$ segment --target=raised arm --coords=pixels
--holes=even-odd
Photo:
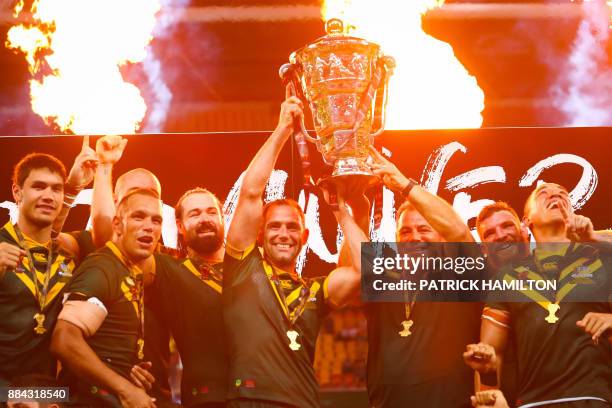
[[[94,181],[91,212],[92,222],[92,238],[96,247],[101,247],[112,238],[112,220],[115,214],[115,206],[113,194],[112,179],[112,172],[114,165],[120,160],[128,140],[116,135],[108,135],[97,140],[96,147],[96,152],[98,160]]]
[[[369,241],[363,229],[352,215],[348,205],[346,192],[342,185],[339,189],[337,197],[337,206],[333,205],[331,207],[338,222],[341,228],[345,238],[342,250],[348,253],[348,259],[345,265],[340,265],[329,274],[327,285],[330,304],[335,307],[339,307],[344,305],[354,298],[359,292],[361,276],[361,243]],[[352,206],[353,214],[367,212],[368,205],[367,201],[360,191],[360,196],[357,197],[351,196],[355,209]],[[326,201],[330,201],[329,195],[326,191]]]
[[[70,210],[76,197],[80,191],[90,184],[93,179],[97,161],[95,152],[89,145],[89,135],[84,135],[81,150],[75,159],[74,163],[69,173],[64,190],[64,201],[62,209],[52,226],[53,236],[57,237],[58,241],[63,248],[75,255],[79,255],[79,246],[75,239],[71,236],[61,232]]]
[[[276,128],[256,154],[247,168],[241,187],[237,204],[232,222],[228,233],[227,244],[236,250],[244,250],[255,242],[260,225],[263,207],[262,194],[279,155],[285,143],[292,134],[294,120],[300,120],[303,114],[301,101],[297,97],[288,96],[281,106],[281,110],[278,124]]]
[[[365,194],[367,187],[365,183],[359,181],[348,185],[350,192],[347,193],[346,200],[352,211],[352,215],[355,221],[364,233],[366,237],[369,237],[370,217],[370,204],[369,200]],[[343,266],[349,266],[352,264],[350,250],[346,240],[344,240],[339,252],[338,267]]]
[[[370,147],[371,156],[373,160],[372,171],[382,179],[386,187],[397,192],[405,194],[406,190],[409,190],[406,198],[425,219],[431,226],[435,230],[447,241],[452,242],[473,242],[474,240],[467,225],[451,205],[437,195],[431,193],[402,174],[396,166],[387,159],[373,147]]]

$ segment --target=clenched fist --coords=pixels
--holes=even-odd
[[[96,145],[96,153],[99,163],[104,164],[109,164],[113,165],[119,161],[126,146],[128,140],[118,135],[107,135],[97,140]]]
[[[495,350],[491,345],[482,342],[477,344],[471,344],[467,346],[467,351],[463,353],[463,357],[466,364],[475,370],[482,374],[494,372],[497,370],[497,362]]]
[[[0,245],[0,276],[2,276],[6,271],[11,270],[16,268],[20,262],[21,257],[25,256],[26,252],[21,248],[6,242],[2,242]]]

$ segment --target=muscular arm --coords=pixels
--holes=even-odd
[[[328,292],[330,304],[335,307],[339,307],[345,304],[349,301],[359,292],[361,273],[361,243],[369,241],[362,228],[350,214],[345,204],[341,201],[338,210],[334,214],[343,232],[345,239],[343,247],[349,254],[350,258],[350,264],[346,266],[340,266],[332,271],[328,279]]]
[[[508,312],[496,309],[492,309],[486,308],[483,313],[483,317],[481,325],[480,343],[476,345],[468,345],[467,350],[463,356],[466,364],[475,370],[475,390],[479,391],[483,389],[491,389],[499,388],[500,382],[501,369],[503,362],[503,356],[507,345],[509,328],[508,326],[509,320]],[[496,375],[497,379],[497,386],[481,385],[481,374]]]
[[[61,231],[68,215],[73,202],[76,197],[81,190],[91,183],[94,176],[94,170],[97,160],[95,151],[89,145],[89,135],[84,135],[82,143],[81,150],[76,157],[66,180],[64,195],[64,202],[61,211],[54,221],[52,227],[53,235],[57,236]]]
[[[97,166],[94,181],[91,211],[92,223],[92,238],[96,247],[101,247],[112,238],[112,219],[115,213],[115,206],[113,198],[112,177],[112,172],[113,164],[109,163],[101,163]]]
[[[58,320],[52,336],[51,349],[52,353],[58,357],[62,362],[65,365],[77,375],[86,378],[93,383],[98,384],[112,391],[118,395],[124,395],[132,390],[136,388],[126,379],[105,365],[99,358],[86,342],[82,330],[74,324],[64,320]]]
[[[77,156],[67,178],[64,190],[64,199],[61,211],[54,221],[52,226],[53,236],[56,237],[59,244],[63,249],[78,257],[80,253],[80,249],[76,240],[71,236],[61,232],[73,203],[76,197],[81,190],[91,183],[94,176],[94,168],[97,162],[96,152],[89,146],[89,136],[85,135],[83,139],[81,150]]]
[[[292,133],[294,117],[300,118],[302,114],[301,103],[297,97],[290,97],[282,104],[279,122],[277,127],[256,154],[246,170],[240,191],[238,201],[234,215],[228,234],[227,241],[228,245],[237,250],[244,250],[255,242],[261,221],[263,204],[262,197],[266,184],[282,149],[285,143]]]
[[[450,204],[438,196],[431,193],[419,185],[415,185],[411,190],[407,198],[415,208],[425,219],[431,226],[435,230],[448,242],[473,242],[474,238],[471,234],[469,229],[463,220]],[[403,186],[404,189],[408,184],[407,180]]]
[[[612,243],[612,230],[599,230],[594,232],[595,242],[604,243]]]
[[[369,236],[369,232],[370,220],[369,216],[370,204],[368,198],[365,196],[362,188],[358,187],[355,196],[351,197],[347,197],[348,204],[352,210],[354,220],[362,231],[363,231],[367,239]],[[343,266],[351,266],[351,252],[346,239],[343,242],[339,252],[338,267]]]
[[[112,239],[112,219],[115,214],[115,206],[113,194],[112,177],[112,171],[114,166],[121,158],[127,144],[127,139],[117,135],[108,135],[99,139],[96,144],[96,152],[99,164],[96,169],[94,180],[91,214],[92,218],[92,238],[96,247],[101,247],[108,241]]]
[[[435,230],[447,241],[452,242],[473,242],[474,239],[465,223],[451,205],[441,198],[418,185],[414,185],[408,195],[407,199],[432,227]],[[402,174],[397,167],[371,146],[370,151],[373,160],[372,169],[375,174],[381,177],[385,185],[389,188],[397,192],[402,192],[409,184],[409,179]]]

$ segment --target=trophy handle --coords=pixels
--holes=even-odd
[[[295,64],[287,63],[281,66],[279,70],[279,75],[282,80],[284,85],[290,84],[291,92],[293,96],[297,96],[304,104],[306,107],[307,101],[305,97],[299,84],[299,80],[297,76],[296,70],[297,68]],[[306,139],[308,141],[318,146],[319,140],[311,136],[306,129],[303,116],[299,124],[299,129]]]
[[[395,66],[395,61],[392,57],[384,56],[380,62],[379,69],[381,69],[383,78],[376,92],[373,114],[373,129],[370,137],[373,138],[382,134],[385,128],[386,116],[386,112],[388,97],[389,80]]]

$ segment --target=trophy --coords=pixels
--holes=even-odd
[[[316,137],[312,137],[305,128],[303,120],[296,126],[295,137],[305,173],[309,170],[307,141],[314,143],[323,157],[325,163],[333,167],[331,176],[318,181],[325,183],[347,177],[365,178],[368,185],[378,182],[366,162],[369,156],[369,146],[373,144],[374,138],[382,133],[384,129],[389,78],[395,65],[393,58],[382,54],[379,45],[362,39],[345,34],[343,22],[338,19],[329,19],[326,24],[326,35],[294,52],[290,55],[290,63],[283,65],[279,71],[282,81],[291,87],[292,93],[308,104],[312,114]]]

